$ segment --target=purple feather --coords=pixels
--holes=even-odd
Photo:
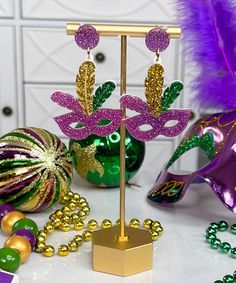
[[[192,83],[192,88],[195,92],[195,96],[194,100],[198,102],[201,107],[205,109],[211,107],[224,110],[228,110],[236,108],[236,5],[235,1],[225,0],[176,0],[179,23],[182,27],[184,46],[184,50],[188,59],[197,67],[197,72]]]

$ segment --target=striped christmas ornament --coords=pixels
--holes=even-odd
[[[68,190],[71,182],[73,169],[71,156],[64,143],[55,135],[43,129],[30,127],[26,128],[18,128],[1,137],[0,142],[0,197],[5,203],[9,203],[19,210],[29,212],[35,212],[43,210],[51,206],[65,194]]]

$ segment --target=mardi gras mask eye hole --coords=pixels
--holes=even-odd
[[[108,120],[104,119],[105,120],[100,120],[97,124],[97,126],[104,126],[108,125],[112,123],[112,120]]]
[[[78,127],[80,129],[85,127],[85,126],[77,122],[74,122],[70,124],[70,127],[73,128],[77,129]]]
[[[148,131],[153,129],[154,128],[150,125],[148,124],[144,124],[140,126],[139,125],[139,130],[144,131]]]
[[[179,122],[178,120],[170,120],[166,122],[164,126],[165,127],[172,127],[176,126]]]

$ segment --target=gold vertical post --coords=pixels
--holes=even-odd
[[[126,276],[152,269],[153,263],[153,243],[149,231],[142,229],[125,226],[125,152],[125,131],[126,133],[125,125],[121,122],[120,131],[120,226],[115,226],[105,229],[98,230],[93,232],[92,247],[92,257],[94,270],[122,276]],[[98,31],[100,35],[107,36],[121,36],[121,61],[120,84],[120,96],[126,94],[127,41],[127,37],[144,37],[153,27],[149,26],[107,25],[93,25]],[[171,38],[179,38],[182,30],[178,27],[167,27],[167,31]],[[67,32],[69,35],[73,35],[80,24],[67,24]],[[125,109],[121,105],[121,109],[123,112],[123,118],[126,117]]]
[[[125,234],[125,139],[126,133],[125,126],[122,122],[120,128],[120,230],[119,241],[126,241],[129,239],[128,238]],[[121,59],[120,80],[120,95],[126,94],[126,81],[127,49],[127,36],[121,35]],[[126,115],[125,110],[126,109],[121,106],[123,113],[123,117],[124,119]]]

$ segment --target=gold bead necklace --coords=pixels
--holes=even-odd
[[[47,245],[46,241],[49,235],[56,229],[66,232],[72,229],[79,231],[84,230],[81,235],[75,235],[67,244],[63,244],[59,246],[57,250],[57,254],[61,256],[65,256],[69,254],[69,252],[73,252],[77,251],[79,247],[85,242],[92,240],[92,231],[96,230],[99,226],[97,221],[93,219],[89,220],[85,226],[84,221],[90,213],[90,209],[88,204],[85,198],[76,193],[70,191],[65,195],[64,195],[60,203],[64,205],[62,208],[57,210],[49,216],[49,221],[44,225],[44,229],[39,231],[36,240],[35,252],[41,253],[45,256],[50,257],[55,254],[55,248],[51,245]],[[162,233],[163,233],[163,229],[159,221],[154,221],[150,219],[145,219],[142,226],[150,232],[153,241],[157,240]],[[140,220],[134,218],[129,221],[129,227],[136,228],[140,227]],[[108,219],[104,219],[101,223],[100,227],[104,229],[112,227],[112,222]],[[120,225],[119,218],[114,225]],[[78,209],[78,212],[74,212]]]

